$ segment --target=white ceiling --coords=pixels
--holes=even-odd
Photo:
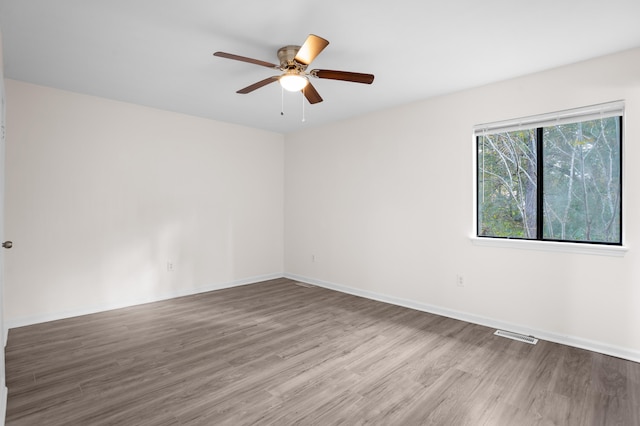
[[[284,133],[339,120],[382,109],[640,46],[640,0],[420,0],[377,1],[373,0],[308,1],[300,0],[0,0],[0,27],[3,33],[5,76],[9,78]],[[309,67],[371,73],[377,77],[371,86],[332,80],[311,80],[325,101],[315,105],[305,104],[306,122],[302,122],[302,94],[284,93],[284,116],[280,116],[282,97],[280,86],[274,83],[245,96],[234,91],[277,73],[261,66],[211,56],[217,50],[277,63],[276,50],[284,45],[302,44],[309,33],[317,34],[332,42]]]

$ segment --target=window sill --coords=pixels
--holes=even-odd
[[[606,256],[623,257],[629,249],[629,247],[592,244],[568,243],[561,242],[539,241],[477,237],[472,235],[470,239],[473,245],[480,246],[519,249],[571,253],[584,254]]]

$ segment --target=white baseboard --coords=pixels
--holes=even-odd
[[[276,273],[265,275],[257,276],[190,289],[177,291],[157,296],[141,299],[124,301],[120,303],[115,303],[100,305],[82,309],[50,313],[28,317],[18,318],[10,318],[5,320],[6,336],[8,336],[8,330],[14,328],[74,317],[117,309],[155,302],[180,297],[203,293],[228,288],[250,284],[283,277],[283,273]]]
[[[600,353],[640,363],[640,351],[616,346],[601,342],[594,341],[574,336],[562,335],[544,330],[534,329],[518,324],[510,323],[494,319],[449,309],[414,301],[327,282],[294,274],[284,273],[286,278],[349,294],[413,309],[493,328],[506,330],[529,336],[534,336],[539,339]]]

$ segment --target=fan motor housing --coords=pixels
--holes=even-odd
[[[307,66],[303,64],[299,63],[294,59],[296,55],[300,48],[300,46],[296,45],[288,45],[279,49],[277,53],[278,58],[280,62],[281,69],[285,70],[288,69],[296,69],[304,71]]]

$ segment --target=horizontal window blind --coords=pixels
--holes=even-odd
[[[605,118],[624,115],[624,101],[611,102],[556,112],[521,118],[513,119],[490,123],[481,124],[474,126],[474,136],[480,136],[541,127],[558,125]]]

